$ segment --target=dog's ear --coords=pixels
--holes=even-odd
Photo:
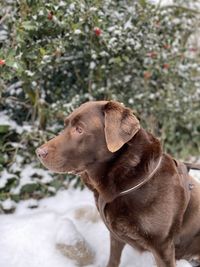
[[[134,136],[138,131],[140,129],[140,125],[138,120],[132,113],[130,109],[123,107],[120,103],[112,101],[110,101],[104,106],[105,124],[105,135],[107,146],[109,151],[114,153],[118,150]]]

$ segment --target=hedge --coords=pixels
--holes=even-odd
[[[161,138],[164,150],[182,158],[186,158],[199,153],[200,119],[200,106],[199,51],[191,41],[191,37],[197,30],[199,15],[198,11],[179,5],[165,6],[155,5],[145,0],[135,1],[94,0],[90,1],[67,0],[65,1],[51,0],[47,2],[40,0],[22,0],[11,2],[3,2],[0,16],[4,29],[8,32],[0,40],[0,59],[1,113],[13,120],[18,126],[12,127],[4,124],[0,125],[0,148],[2,152],[0,159],[0,168],[5,169],[15,177],[6,190],[7,183],[0,192],[0,198],[4,200],[12,196],[11,190],[19,185],[22,169],[29,164],[39,167],[34,154],[35,148],[41,143],[58,132],[63,124],[63,118],[76,107],[84,101],[106,99],[115,99],[123,102],[138,112],[142,125]],[[31,192],[18,192],[19,199],[34,196],[34,192],[43,191],[41,195],[52,194],[52,183],[61,182],[55,186],[55,192],[66,182],[66,178],[62,176],[54,176],[53,180],[45,185],[41,182]],[[38,184],[38,177],[31,180]],[[19,125],[21,132],[16,130]],[[13,167],[17,164],[19,169]],[[16,158],[20,159],[16,164]]]

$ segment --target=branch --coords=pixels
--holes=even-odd
[[[190,8],[185,6],[173,5],[167,5],[160,8],[163,9],[170,8],[168,9],[172,8],[176,9],[180,9],[187,12],[192,12],[193,13],[200,14],[200,11],[195,9]]]
[[[3,23],[9,15],[9,10],[7,10],[5,15],[0,19],[0,25],[3,24]]]

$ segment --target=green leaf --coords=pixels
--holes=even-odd
[[[37,28],[37,26],[32,23],[34,22],[30,21],[24,21],[21,26],[26,30],[29,31],[38,29]]]
[[[4,164],[5,162],[5,160],[3,156],[1,154],[0,157],[0,165]]]
[[[35,183],[31,183],[33,184],[27,184],[22,187],[20,192],[21,194],[28,193],[32,193],[40,188],[40,185]]]
[[[20,200],[20,195],[16,194],[12,194],[14,195],[11,195],[11,199],[16,202],[19,202]]]
[[[46,55],[46,50],[45,49],[41,47],[42,48],[39,48],[40,53],[42,56]]]
[[[145,8],[147,4],[146,0],[139,0],[139,2],[143,8]]]
[[[5,124],[6,125],[0,125],[0,134],[4,134],[8,132],[9,132],[9,130],[10,126]]]
[[[52,186],[56,189],[56,191],[60,188],[62,187],[62,182],[58,180],[54,180],[49,184]]]

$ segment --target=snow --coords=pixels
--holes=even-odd
[[[173,0],[149,0],[150,3],[155,4],[159,4],[163,6],[168,5],[172,5],[173,4]]]
[[[91,70],[95,69],[96,65],[96,63],[92,61],[91,63],[90,61],[90,66],[89,66]]]
[[[15,208],[16,204],[14,201],[9,198],[7,199],[1,203],[2,206],[4,210],[11,210]]]
[[[81,30],[80,29],[76,29],[74,32],[74,34],[78,35],[81,34]]]
[[[23,132],[22,127],[18,125],[15,121],[11,120],[8,115],[4,112],[2,112],[4,111],[0,112],[0,125],[9,125],[11,129],[15,129],[17,133],[21,134]]]
[[[0,185],[0,189],[4,188],[7,183],[9,179],[16,178],[17,178],[16,175],[9,173],[8,172],[6,169],[2,171],[1,174]]]
[[[22,171],[21,170],[21,175],[18,186],[14,188],[11,189],[11,193],[15,194],[19,194],[21,189],[24,185],[37,183],[38,182],[42,182],[40,183],[46,184],[50,183],[53,179],[49,172],[43,169],[39,168],[35,168],[32,164],[27,164],[29,165],[24,165],[24,167]],[[6,179],[6,178],[3,174],[2,176],[4,180]],[[12,179],[13,175],[10,174]],[[14,167],[17,169],[17,166]],[[8,177],[7,180],[9,177],[8,175]],[[5,185],[5,181],[4,182]]]
[[[70,188],[67,190],[59,191],[56,196],[37,201],[32,199],[20,202],[17,206],[14,214],[10,215],[0,215],[0,252],[1,250],[0,263],[0,267],[36,267],[40,265],[44,267],[77,267],[78,263],[66,256],[65,249],[71,249],[77,242],[83,245],[82,249],[88,253],[88,256],[94,262],[86,267],[101,267],[105,266],[109,256],[109,235],[108,231],[102,222],[96,209],[92,193],[87,189],[82,190]],[[148,251],[141,254],[127,245],[123,252],[120,267],[132,267],[134,262],[134,267],[155,267],[153,256]],[[183,260],[177,261],[177,267],[192,267],[189,263]],[[198,179],[200,179],[200,171],[192,171],[192,174]],[[76,247],[75,252],[76,257],[82,260],[81,250],[77,252]],[[9,200],[7,204],[11,204]]]

